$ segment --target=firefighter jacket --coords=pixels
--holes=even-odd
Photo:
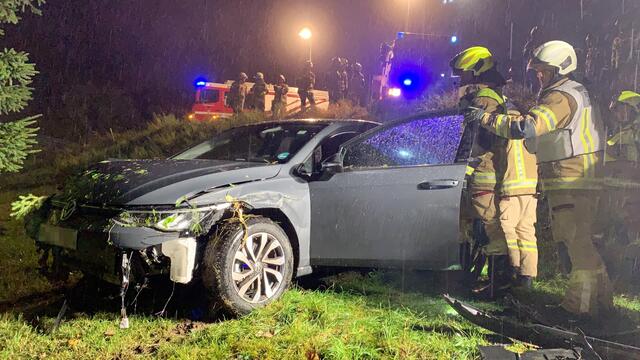
[[[500,196],[531,195],[536,194],[537,190],[537,177],[538,179],[536,157],[527,150],[524,145],[524,140],[516,139],[500,139],[495,147],[494,163],[496,167],[497,181],[497,191]],[[497,112],[504,114],[510,113],[508,109],[506,98],[491,88],[483,88],[475,95],[480,98],[484,97],[492,99],[498,103]]]
[[[600,116],[594,115],[589,96],[584,86],[565,77],[542,91],[537,105],[530,109],[527,115],[484,114],[480,122],[483,126],[502,137],[517,139],[526,139],[525,146],[536,155],[540,170],[540,178],[544,191],[563,190],[596,190],[601,188],[603,143],[599,139],[603,131]]]
[[[306,93],[314,89],[316,79],[315,78],[315,74],[311,71],[307,71],[299,80],[298,93]]]
[[[481,129],[476,140],[481,143],[481,151],[477,153],[472,153],[472,160],[466,170],[468,187],[471,192],[484,191],[495,191],[497,180],[494,163],[494,155],[496,142],[500,139],[487,131]],[[471,85],[461,89],[461,99],[470,98],[471,103],[474,107],[481,108],[488,112],[493,112],[498,110],[499,104],[494,98],[484,96],[482,97],[477,96],[478,92],[487,87],[487,85],[477,84],[479,85]]]
[[[281,83],[283,84],[278,84],[274,85],[274,100],[272,100],[276,103],[286,103],[286,97],[289,90],[288,85],[285,83]]]
[[[604,185],[610,187],[632,189],[640,189],[640,114],[632,123],[622,127],[607,140]]]
[[[264,98],[267,94],[268,92],[267,85],[264,80],[257,80],[252,87],[250,91],[252,94],[256,99],[260,98]]]
[[[230,89],[230,95],[231,99],[234,104],[244,103],[244,101],[248,92],[248,87],[246,83],[238,81],[234,81],[231,86]]]

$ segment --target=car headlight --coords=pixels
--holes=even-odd
[[[203,219],[217,211],[221,211],[230,207],[230,202],[210,206],[195,208],[168,210],[156,211],[158,210],[140,210],[124,211],[115,219],[113,219],[116,224],[127,227],[150,227],[162,231],[181,231],[196,228]]]
[[[198,221],[200,213],[195,211],[191,213],[181,213],[169,214],[160,220],[155,223],[152,227],[164,231],[180,231],[188,229],[193,223]]]

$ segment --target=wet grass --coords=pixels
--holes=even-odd
[[[369,359],[390,358],[413,359],[476,359],[478,344],[488,344],[486,332],[464,321],[447,308],[446,304],[437,295],[402,291],[385,284],[381,274],[364,275],[349,273],[332,279],[332,288],[321,290],[292,289],[279,301],[246,317],[209,323],[194,323],[183,320],[158,318],[147,315],[130,316],[131,328],[124,330],[117,329],[118,317],[117,312],[93,314],[71,313],[55,334],[43,333],[18,315],[10,313],[0,316],[0,358],[90,358],[100,359],[145,357],[151,355],[162,358],[269,359]],[[40,319],[40,326],[45,329],[53,324],[53,315]]]
[[[26,236],[22,223],[9,218],[10,203],[17,198],[18,193],[11,191],[0,192],[0,260],[0,302],[21,297],[37,292],[52,290],[49,282],[37,272],[38,258],[34,241]],[[33,189],[34,193],[41,194],[46,194],[54,189],[45,187]]]

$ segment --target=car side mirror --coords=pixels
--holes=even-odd
[[[306,178],[311,176],[312,174],[309,172],[305,163],[301,163],[292,168],[292,172],[293,170],[293,175],[300,177]]]

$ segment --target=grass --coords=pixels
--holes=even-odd
[[[152,354],[160,358],[271,359],[372,359],[391,358],[414,359],[472,359],[477,356],[477,344],[487,344],[484,331],[467,323],[447,309],[446,303],[438,298],[419,293],[403,292],[385,285],[379,273],[371,275],[348,274],[337,278],[333,289],[313,291],[297,288],[290,291],[279,301],[246,317],[209,324],[199,323],[187,324],[182,320],[157,318],[146,316],[131,316],[131,329],[121,330],[117,328],[118,313],[99,313],[95,315],[74,314],[64,322],[54,335],[41,333],[16,314],[5,314],[0,317],[0,358],[86,358],[99,359],[144,357]],[[54,319],[46,318],[43,323],[50,325]],[[364,288],[367,292],[366,297],[360,293]]]
[[[18,194],[13,191],[0,192],[0,260],[0,302],[28,295],[32,293],[50,290],[51,286],[46,279],[37,273],[38,259],[35,243],[25,235],[22,223],[9,218],[10,203],[16,199]],[[37,194],[46,194],[54,190],[46,187],[34,189]]]
[[[46,331],[54,323],[55,311],[36,317],[11,310],[0,315],[0,358],[13,359],[29,358],[84,359],[122,359],[154,357],[161,358],[268,359],[477,359],[477,346],[494,342],[492,335],[464,320],[449,308],[439,295],[441,291],[447,291],[448,283],[435,284],[433,276],[425,273],[379,272],[363,274],[351,272],[324,278],[324,290],[312,290],[296,287],[287,292],[281,300],[246,317],[208,323],[193,322],[180,318],[163,318],[144,313],[130,315],[131,328],[123,330],[118,328],[119,313],[103,307],[96,313],[70,312],[56,333],[51,334]],[[11,300],[53,288],[37,271],[37,255],[33,241],[27,238],[20,223],[8,218],[9,204],[21,193],[28,191],[39,195],[51,193],[61,178],[87,164],[110,156],[127,157],[163,157],[226,127],[232,123],[202,124],[186,123],[172,117],[161,117],[142,131],[110,134],[93,140],[89,145],[72,145],[55,153],[45,153],[28,165],[27,171],[2,180],[3,190],[0,197],[0,301]],[[537,283],[531,298],[558,301],[566,282],[557,276]],[[640,299],[634,295],[618,295],[615,305],[631,314],[640,315]],[[257,114],[249,113],[234,121],[238,123],[259,121]],[[495,304],[475,303],[483,308],[498,309]],[[336,108],[331,111],[347,113],[354,110]],[[521,343],[513,348],[524,349]]]

